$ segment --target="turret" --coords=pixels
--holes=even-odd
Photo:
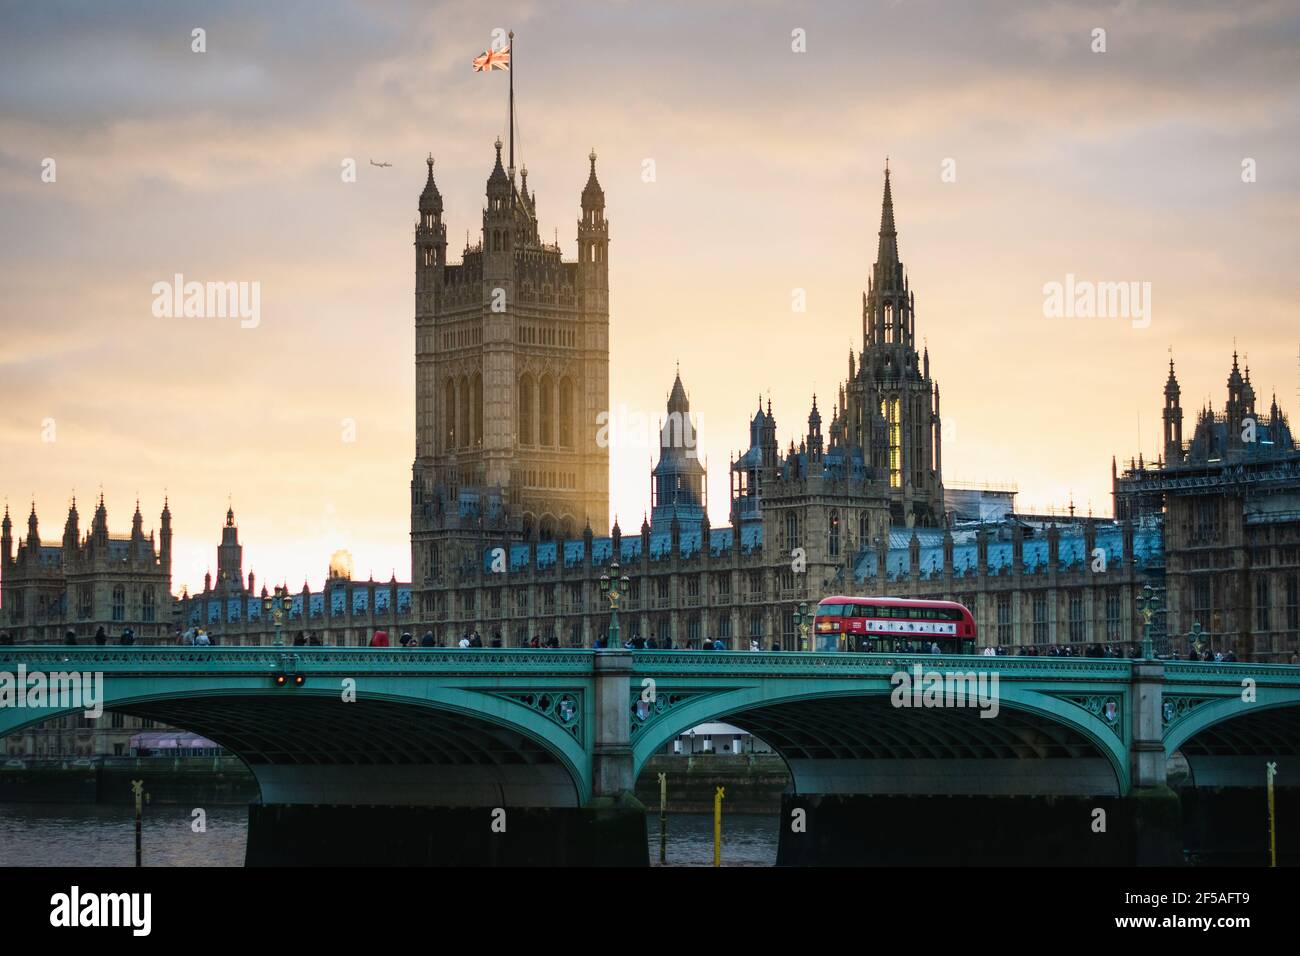
[[[165,496],[164,507],[160,517],[159,552],[159,560],[161,568],[166,572],[170,581],[172,535],[171,516],[168,500]]]
[[[814,394],[813,402],[808,421],[807,448],[810,462],[822,460],[824,448],[821,427],[821,416],[817,406],[816,398]]]
[[[435,293],[441,289],[446,258],[446,227],[442,220],[443,201],[433,176],[434,159],[430,153],[427,159],[428,172],[425,186],[419,198],[419,220],[416,230],[417,264],[417,313],[428,310],[420,308],[422,293]]]
[[[0,566],[0,577],[3,577],[3,570],[8,568],[12,561],[13,553],[12,524],[7,503],[6,501],[2,522],[0,520],[0,558],[2,562]]]
[[[106,508],[102,491],[92,520],[91,537],[92,543],[100,554],[106,555],[109,533]]]
[[[65,566],[69,566],[76,553],[80,538],[79,527],[79,519],[74,496],[70,505],[63,536],[63,543]]]
[[[1163,413],[1164,431],[1164,456],[1167,466],[1180,464],[1183,458],[1182,443],[1182,424],[1183,414],[1180,403],[1180,388],[1175,375],[1174,364],[1172,358],[1169,363],[1169,374],[1165,387],[1165,405]]]
[[[238,540],[238,531],[233,512],[233,507],[229,507],[227,512],[225,525],[222,530],[222,539],[218,551],[218,569],[217,584],[218,590],[238,592],[242,584],[242,548]]]
[[[585,305],[587,309],[599,312],[607,309],[606,297],[608,289],[608,257],[609,235],[608,222],[605,217],[605,196],[597,177],[595,168],[596,154],[593,148],[588,157],[590,165],[589,176],[581,195],[581,218],[578,223],[578,250],[579,280],[584,294],[599,293],[589,298]]]
[[[39,547],[40,542],[37,517],[34,502],[33,500],[28,522],[28,526],[27,545],[30,553],[35,553]]]
[[[1229,450],[1241,448],[1242,419],[1247,409],[1245,390],[1246,386],[1238,365],[1238,353],[1234,350],[1232,367],[1227,381],[1228,397],[1226,408],[1227,422],[1227,442]]]
[[[499,137],[494,144],[496,152],[494,165],[486,185],[486,204],[483,211],[483,277],[486,282],[503,282],[513,278],[513,256],[515,225],[515,216],[512,206],[512,187],[502,162],[502,143]],[[507,287],[507,301],[511,300],[510,291]]]
[[[131,539],[133,546],[131,556],[134,561],[138,553],[138,545],[144,541],[143,526],[143,521],[138,498],[133,516],[132,523]]]

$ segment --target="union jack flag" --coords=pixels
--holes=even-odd
[[[509,71],[510,55],[510,45],[498,50],[489,49],[473,60],[473,69],[477,72],[489,72],[494,69],[498,70]]]

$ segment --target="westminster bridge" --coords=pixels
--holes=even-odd
[[[487,814],[513,813],[566,836],[623,816],[645,820],[631,792],[646,760],[690,727],[715,720],[737,725],[766,742],[786,761],[793,785],[782,814],[798,816],[845,799],[910,795],[1067,801],[1114,808],[1127,857],[1161,859],[1136,845],[1159,829],[1168,796],[1168,772],[1199,788],[1262,788],[1266,764],[1300,752],[1300,670],[1298,666],[1118,659],[627,650],[16,646],[0,648],[0,675],[19,675],[102,674],[102,708],[200,733],[242,759],[256,777],[261,797],[249,838],[280,828],[266,861],[286,860],[284,841],[302,843],[306,826],[331,828],[343,808],[455,808],[460,829]],[[21,707],[13,696],[0,696],[0,735],[85,708],[56,700],[34,701],[29,692]],[[923,699],[919,688],[936,675],[947,678],[950,695]],[[808,820],[781,839],[791,861],[810,858],[796,850]],[[914,694],[896,691],[902,673],[918,687]]]

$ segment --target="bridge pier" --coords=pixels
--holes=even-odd
[[[372,806],[274,805],[250,805],[245,866],[645,866],[649,862],[644,812],[587,808]]]
[[[1163,739],[1164,733],[1162,709],[1163,702],[1164,666],[1161,662],[1143,661],[1132,665],[1131,692],[1131,742],[1129,750],[1130,786],[1135,789],[1166,788],[1167,756]]]
[[[594,737],[592,755],[592,805],[621,805],[630,800],[634,803],[635,779],[629,708],[630,704],[629,691],[633,667],[632,653],[625,650],[610,650],[597,652],[594,659]]]

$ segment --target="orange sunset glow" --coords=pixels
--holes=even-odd
[[[5,291],[0,357],[0,488],[21,531],[34,501],[43,540],[58,541],[74,493],[84,521],[102,491],[114,534],[127,532],[138,499],[147,536],[168,499],[175,529],[172,590],[202,590],[229,506],[258,583],[320,586],[337,551],[350,552],[355,578],[410,580],[410,481],[415,442],[413,226],[430,153],[444,202],[450,260],[479,237],[495,138],[507,135],[505,76],[470,69],[498,27],[513,29],[519,155],[535,193],[541,234],[574,259],[580,196],[594,148],[610,228],[610,407],[619,423],[610,456],[610,511],[626,530],[641,525],[666,397],[680,368],[709,470],[709,518],[728,523],[728,457],[748,447],[748,417],[770,398],[782,449],[805,432],[813,395],[828,409],[862,339],[862,296],[876,254],[887,156],[901,254],[916,304],[916,328],[943,394],[943,481],[1014,483],[1023,509],[1111,513],[1111,458],[1159,457],[1162,390],[1172,354],[1191,417],[1206,401],[1219,408],[1235,348],[1261,397],[1294,415],[1300,406],[1300,344],[1295,317],[1300,179],[1295,165],[1300,69],[1294,8],[1282,2],[1216,7],[1179,3],[943,6],[910,0],[895,4],[824,3],[812,11],[741,3],[627,6],[449,3],[95,6],[63,19],[42,6],[11,10],[0,50],[0,286]],[[258,319],[158,315],[156,283],[258,283]],[[1078,280],[1149,288],[1145,320],[1047,314],[1045,285]],[[194,26],[206,29],[206,53],[190,51]],[[1107,29],[1105,53],[1089,48],[1094,27]],[[807,54],[792,51],[792,30],[805,31]]]

